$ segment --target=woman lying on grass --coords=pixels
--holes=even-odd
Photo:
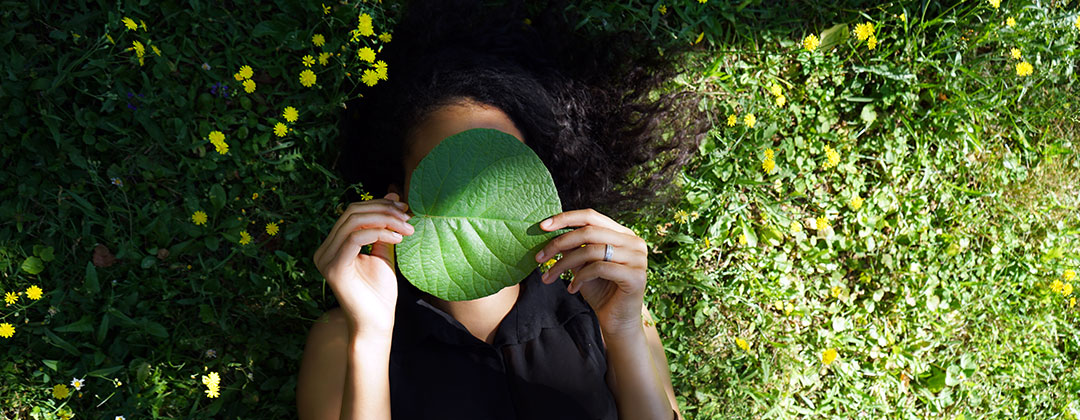
[[[625,215],[671,199],[671,176],[688,161],[707,125],[687,113],[697,108],[691,94],[664,94],[650,101],[649,94],[674,72],[670,62],[659,61],[655,47],[622,33],[584,37],[573,32],[560,3],[528,15],[523,1],[494,9],[471,0],[410,3],[393,40],[380,55],[390,66],[389,77],[347,107],[338,166],[345,178],[384,198],[350,203],[313,257],[340,304],[317,321],[309,333],[296,390],[301,419],[573,419],[671,419],[679,416],[666,359],[658,333],[643,302],[647,269],[647,246],[636,234],[603,213]],[[473,128],[493,128],[509,134],[533,149],[550,170],[565,208],[575,209],[552,216],[540,226],[547,231],[574,228],[547,243],[535,260],[540,264],[561,253],[563,257],[543,275],[537,268],[527,278],[492,295],[469,301],[446,301],[421,291],[400,276],[394,258],[394,246],[413,233],[405,193],[418,162],[445,137]],[[574,275],[569,285],[559,276],[566,271]],[[370,254],[360,253],[370,243]]]

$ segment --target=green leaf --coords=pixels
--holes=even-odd
[[[34,275],[41,273],[44,269],[44,264],[41,259],[35,256],[32,256],[25,259],[21,266],[21,269],[29,274]]]
[[[224,206],[225,202],[225,193],[223,187],[219,184],[214,184],[210,189],[209,194],[209,198],[212,205],[215,210],[220,210]]]
[[[847,24],[837,24],[827,29],[820,34],[821,41],[819,47],[822,51],[826,50],[845,41],[849,36],[849,30]]]
[[[90,295],[97,294],[100,290],[96,268],[92,262],[87,262],[86,269],[85,268],[84,286],[85,292]]]
[[[416,230],[395,247],[398,264],[403,275],[420,289],[444,300],[469,300],[487,296],[523,280],[537,265],[534,256],[547,242],[566,231],[544,232],[538,222],[563,211],[551,174],[533,151],[513,136],[494,129],[472,129],[447,137],[422,160],[412,174],[408,197],[413,216],[409,221]]]
[[[85,315],[77,321],[57,328],[56,327],[55,332],[92,332],[93,328],[91,320],[91,316]]]

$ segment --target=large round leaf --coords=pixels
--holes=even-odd
[[[411,177],[407,201],[414,216],[409,220],[416,232],[396,246],[397,261],[402,274],[421,290],[447,301],[469,300],[487,296],[522,280],[537,266],[534,256],[547,242],[565,231],[546,232],[539,228],[539,222],[562,211],[561,203],[549,171],[533,151],[513,136],[494,129],[472,129],[444,138],[418,165]]]

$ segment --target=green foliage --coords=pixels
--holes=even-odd
[[[583,1],[571,5],[585,31],[633,29],[659,40],[658,55],[675,43],[697,47],[669,89],[692,89],[704,95],[700,108],[714,128],[680,179],[686,199],[667,214],[624,222],[650,243],[649,304],[661,333],[685,418],[1080,418],[1080,310],[1063,287],[1080,281],[1065,274],[1080,267],[1080,201],[1076,67],[1080,33],[1075,2],[922,2],[916,3],[720,1],[661,3]],[[14,328],[12,338],[0,338],[0,417],[53,419],[66,417],[293,418],[297,367],[308,327],[333,301],[310,258],[341,212],[344,192],[364,186],[344,185],[330,167],[342,104],[364,93],[360,74],[377,69],[356,54],[364,46],[378,52],[384,41],[375,36],[352,37],[359,13],[370,13],[377,34],[391,29],[401,5],[390,2],[317,3],[284,0],[229,7],[209,2],[6,2],[0,12],[0,161],[0,292],[18,297],[0,309],[0,325]],[[875,49],[855,36],[854,24],[874,23]],[[83,389],[57,400],[52,388],[85,377]],[[220,397],[209,398],[201,377],[220,373]],[[235,76],[245,64],[253,69],[251,94]],[[221,132],[229,151],[209,141],[211,132]],[[307,68],[317,77],[310,88],[298,79]],[[810,52],[802,44],[813,33],[822,43]],[[837,360],[825,365],[821,354],[836,348]],[[289,105],[300,112],[296,122],[283,118]],[[1016,74],[1020,62],[1032,65],[1031,76]],[[37,301],[29,296],[34,285],[45,291]]]
[[[539,222],[562,211],[561,203],[550,173],[533,150],[513,136],[494,129],[472,129],[447,137],[431,150],[412,173],[408,200],[413,216],[409,221],[417,230],[395,247],[398,265],[403,275],[418,288],[444,300],[470,300],[490,295],[525,278],[537,265],[534,257],[546,243],[567,230],[545,232],[539,226]]]

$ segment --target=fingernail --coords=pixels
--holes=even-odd
[[[399,202],[397,201],[393,204],[403,210],[407,207],[407,204],[403,202]]]
[[[545,282],[546,282],[547,278],[548,278],[549,274],[548,272],[544,272],[542,275],[541,280]]]
[[[540,226],[543,228],[547,228],[549,227],[551,223],[551,219],[546,219],[540,223]]]
[[[543,262],[544,260],[544,253],[545,252],[541,251],[536,255],[536,261],[539,262]]]

